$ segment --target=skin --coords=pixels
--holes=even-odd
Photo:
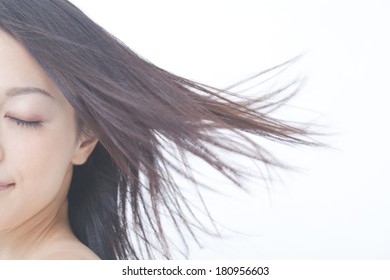
[[[96,137],[77,134],[74,110],[60,91],[22,45],[4,31],[0,30],[0,183],[12,184],[0,191],[0,259],[99,259],[96,255],[76,238],[70,228],[67,212],[68,208],[67,195],[72,176],[73,166],[85,163],[97,143]],[[43,89],[49,96],[38,92]],[[16,90],[24,87],[24,91]]]

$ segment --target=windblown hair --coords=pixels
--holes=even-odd
[[[170,258],[170,247],[162,222],[162,215],[168,216],[179,232],[193,232],[193,227],[199,227],[188,203],[173,175],[175,173],[196,184],[202,185],[192,174],[187,159],[189,155],[199,158],[228,178],[237,185],[241,187],[241,173],[232,163],[222,160],[214,149],[253,159],[266,166],[284,166],[259,144],[251,139],[250,135],[257,135],[269,140],[287,144],[313,144],[306,129],[273,118],[264,112],[272,107],[277,107],[286,101],[268,102],[269,95],[250,99],[242,97],[227,90],[216,89],[170,73],[143,59],[98,25],[67,0],[0,0],[0,28],[13,36],[27,49],[58,87],[75,110],[79,133],[92,133],[98,137],[98,143],[85,165],[75,166],[68,197],[70,225],[75,235],[102,259],[154,258],[155,250]],[[171,160],[174,155],[180,164],[176,164]],[[167,148],[172,146],[176,153]]]

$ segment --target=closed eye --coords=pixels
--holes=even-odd
[[[22,127],[29,128],[38,128],[43,126],[42,122],[40,121],[27,121],[12,117],[8,116],[6,116],[10,121]]]

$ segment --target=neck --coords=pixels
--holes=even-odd
[[[0,232],[0,259],[34,259],[35,255],[52,241],[61,236],[68,235],[73,235],[69,224],[67,210],[68,212],[68,204],[66,198],[63,203],[58,206],[54,210],[51,204],[25,222],[10,229],[2,230]]]

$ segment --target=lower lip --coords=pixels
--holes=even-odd
[[[0,191],[6,190],[7,189],[15,185],[13,184],[10,184],[6,185],[0,185]]]

